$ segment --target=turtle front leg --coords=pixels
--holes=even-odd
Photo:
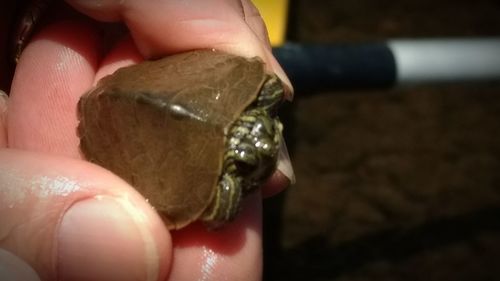
[[[235,217],[238,212],[242,195],[241,179],[234,175],[225,172],[219,181],[215,195],[211,203],[205,211],[201,219],[211,228],[217,228],[223,225],[225,222],[230,221]]]

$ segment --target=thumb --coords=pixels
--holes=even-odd
[[[0,248],[10,252],[11,264],[16,264],[16,256],[23,260],[35,270],[42,280],[157,280],[165,278],[171,262],[171,248],[170,237],[158,216],[142,197],[123,181],[101,168],[81,161],[7,149],[2,149],[0,153]],[[0,256],[0,273],[2,264],[9,264]]]

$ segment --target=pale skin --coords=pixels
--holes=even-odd
[[[122,20],[131,32],[107,51],[95,23],[84,20],[65,19],[42,27],[22,54],[12,82],[9,99],[0,98],[0,268],[11,268],[12,274],[25,274],[22,280],[141,280],[260,280],[262,271],[261,197],[280,192],[288,183],[282,174],[276,173],[263,188],[261,193],[252,194],[244,203],[243,210],[234,222],[217,232],[209,232],[199,223],[175,232],[168,232],[158,215],[133,188],[109,172],[81,159],[75,130],[77,123],[75,107],[79,97],[102,77],[123,66],[138,62],[146,58],[157,57],[192,49],[213,48],[245,56],[261,56],[271,70],[289,85],[288,80],[271,53],[264,26],[254,7],[247,1],[234,0],[94,1],[66,1],[80,12],[99,20]]]

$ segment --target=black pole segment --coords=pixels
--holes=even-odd
[[[396,68],[394,56],[391,51],[385,43],[349,44],[333,44],[325,45],[303,44],[288,43],[281,47],[273,49],[273,53],[288,75],[296,90],[307,93],[329,90],[366,88],[383,88],[392,87],[396,81]]]

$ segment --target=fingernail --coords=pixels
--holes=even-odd
[[[286,144],[282,135],[280,137],[280,144],[281,142],[278,158],[277,170],[278,170],[286,177],[287,177],[290,182],[290,184],[295,184],[296,180],[294,172],[289,155]]]
[[[154,243],[154,239],[149,229],[138,224],[141,210],[134,210],[133,206],[125,204],[120,200],[109,197],[98,197],[75,203],[66,213],[61,222],[58,237],[58,269],[59,279],[72,280],[157,280],[158,256]]]
[[[18,257],[7,251],[0,248],[0,280],[25,281],[39,281],[40,279],[34,270],[28,264]]]

